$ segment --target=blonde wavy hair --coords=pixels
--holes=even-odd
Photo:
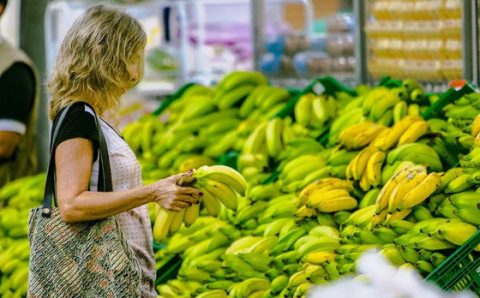
[[[81,16],[77,19],[67,33],[62,43],[50,78],[47,83],[48,91],[51,95],[50,116],[52,120],[62,108],[74,102],[81,101],[89,103],[101,115],[118,107],[120,96],[136,85],[141,78],[141,74],[134,76],[130,70],[132,65],[143,63],[138,54],[146,45],[146,35],[141,26],[136,20],[127,14],[117,9],[102,5],[97,5],[90,8]]]

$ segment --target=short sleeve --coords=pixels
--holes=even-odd
[[[98,131],[94,116],[90,111],[86,110],[86,106],[80,103],[74,105],[69,111],[65,118],[63,123],[60,128],[56,139],[54,143],[55,148],[60,144],[65,141],[70,139],[79,138],[83,138],[92,141],[94,148],[94,160],[96,160],[98,154],[99,142]],[[53,124],[53,128],[57,126],[58,115]]]
[[[35,78],[32,69],[25,63],[17,62],[19,63],[15,63],[0,76],[0,131],[7,131],[16,132],[23,135],[26,130],[26,126],[33,106],[35,95]]]

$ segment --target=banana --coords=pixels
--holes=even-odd
[[[315,124],[316,122],[316,126],[320,126],[330,118],[330,115],[328,109],[328,104],[326,98],[323,96],[318,96],[314,97],[312,102],[313,118]]]
[[[184,110],[180,115],[180,120],[185,120],[199,117],[200,116],[206,115],[212,112],[216,109],[216,105],[212,98],[208,96],[198,95],[199,96],[195,96],[195,105],[192,105],[188,107],[190,108]]]
[[[444,190],[445,193],[456,193],[464,191],[473,186],[473,185],[474,184],[469,181],[470,175],[465,173],[452,180],[446,187]]]
[[[359,209],[364,208],[375,204],[377,198],[379,193],[380,193],[380,189],[375,188],[371,190],[364,195],[359,204]]]
[[[267,150],[269,154],[269,155],[274,157],[278,155],[281,151],[283,149],[282,136],[282,126],[283,122],[280,118],[276,118],[269,121],[266,128],[266,140]]]
[[[300,188],[302,189],[308,185],[320,179],[328,177],[331,173],[332,168],[328,166],[315,170],[309,174],[302,180]]]
[[[203,179],[212,179],[227,185],[234,189],[239,195],[244,195],[247,187],[247,183],[244,177],[238,172],[232,168],[227,166],[219,165],[215,165],[211,166],[203,166],[196,170],[193,177],[200,181]]]
[[[239,239],[232,243],[226,251],[225,254],[230,254],[247,253],[249,249],[263,239],[262,237],[246,236],[244,237]]]
[[[266,291],[270,289],[270,282],[268,279],[260,278],[250,278],[246,280],[245,280],[238,285],[238,291],[236,294],[235,298],[248,297],[252,294],[257,291]]]
[[[413,263],[413,264],[419,261],[420,259],[418,252],[413,248],[409,247],[400,246],[399,249],[401,255],[404,260],[409,263]]]
[[[280,234],[280,238],[279,238],[278,242],[271,252],[272,254],[276,254],[287,251],[294,245],[299,238],[306,234],[305,230],[301,228],[296,228],[291,230],[282,236],[282,234]]]
[[[227,298],[229,297],[226,291],[222,289],[216,289],[214,290],[210,290],[202,293],[196,296],[198,298]]]
[[[300,97],[294,108],[295,121],[301,125],[305,127],[309,125],[312,119],[313,115],[313,107],[312,107],[315,96],[313,94],[309,93]]]
[[[392,230],[396,233],[400,235],[407,233],[409,230],[413,228],[414,224],[414,223],[411,222],[406,220],[393,220],[395,221],[391,221],[389,225]]]
[[[180,228],[184,220],[185,210],[186,209],[182,209],[182,210],[178,212],[174,212],[174,218],[173,218],[170,226],[169,233],[172,234],[177,233]]]
[[[364,147],[368,145],[373,141],[374,141],[377,136],[385,129],[385,126],[372,123],[367,129],[363,131],[359,131],[358,134],[353,137],[353,139],[349,140],[345,143],[344,144],[347,148],[348,149],[358,149]]]
[[[335,260],[336,254],[332,252],[329,252],[317,250],[311,252],[307,254],[302,258],[302,262],[307,263],[315,264],[319,265],[324,263],[327,261],[331,261]]]
[[[271,290],[273,295],[277,295],[276,294],[281,292],[285,287],[287,287],[289,279],[287,276],[284,275],[280,275],[278,276],[272,280],[271,285]]]
[[[259,202],[256,202],[252,205],[248,205],[244,208],[237,212],[237,213],[236,217],[239,224],[243,224],[247,221],[253,218],[256,218],[261,211],[264,210],[267,205],[267,202],[261,201],[257,201]]]
[[[408,170],[408,174],[400,181],[399,181],[397,185],[391,194],[389,199],[389,203],[388,208],[389,212],[392,212],[398,209],[404,199],[405,195],[410,191],[419,185],[427,176],[427,172],[424,166],[414,166]]]
[[[226,254],[222,256],[224,263],[223,267],[227,267],[231,269],[241,276],[244,277],[250,278],[251,277],[257,276],[260,274],[258,272],[254,270],[252,266],[251,266],[247,263],[239,258],[238,256],[230,254]]]
[[[184,220],[185,227],[189,227],[195,222],[198,217],[200,209],[200,205],[198,204],[193,204],[185,209]]]
[[[396,266],[400,266],[404,264],[406,262],[405,261],[402,256],[400,250],[396,247],[392,245],[390,246],[384,246],[384,247],[379,253],[386,257],[392,264]]]
[[[400,146],[409,143],[413,143],[428,132],[429,128],[428,122],[422,120],[414,123],[402,134],[398,142],[398,146]]]
[[[460,176],[465,173],[464,170],[464,168],[458,167],[456,168],[452,168],[447,171],[442,175],[440,180],[441,180],[439,187],[438,186],[437,192],[440,192],[444,190],[451,181],[452,183],[452,181]]]
[[[408,116],[412,116],[417,117],[421,115],[420,108],[418,104],[411,104],[408,106],[408,110],[407,112]]]
[[[156,241],[160,243],[164,241],[168,235],[170,228],[170,226],[175,216],[175,213],[171,211],[166,210],[162,208],[160,208],[157,214],[153,229],[153,236]]]
[[[381,182],[381,170],[383,163],[385,159],[385,153],[384,153],[380,151],[373,153],[370,157],[367,163],[366,170],[367,180],[370,185],[374,187],[377,187]]]
[[[397,94],[392,93],[394,92],[389,92],[377,102],[375,103],[370,111],[370,113],[369,117],[374,121],[378,121],[387,111],[388,110],[392,108],[399,102],[400,102],[400,99]]]
[[[250,154],[254,154],[258,153],[262,151],[261,149],[264,147],[266,132],[266,127],[268,123],[269,122],[263,122],[256,127],[254,131],[250,134],[245,143],[244,146],[242,153]]]
[[[466,209],[476,209],[480,208],[480,193],[469,191],[465,191],[467,192],[462,192],[451,195],[449,198],[450,201],[456,208],[461,209],[465,208]]]
[[[471,135],[474,137],[478,136],[480,133],[480,116],[477,115],[474,120],[472,124],[471,125]]]
[[[415,219],[418,221],[420,221],[433,218],[433,216],[429,210],[425,207],[420,205],[421,206],[416,206],[413,210],[413,214]]]
[[[270,270],[271,269],[270,264],[272,262],[272,258],[262,253],[256,252],[251,252],[249,253],[241,253],[237,254],[238,257],[252,266],[252,268],[260,272],[266,272]]]
[[[338,189],[333,189],[327,190],[321,189],[313,192],[308,198],[307,206],[310,207],[317,207],[317,205],[323,201],[325,201],[336,198],[341,197],[346,197],[350,196],[350,193],[346,190],[342,188],[336,188]]]
[[[307,207],[308,206],[301,206],[300,208],[295,211],[295,216],[302,219],[310,218],[314,217],[317,213],[315,209]]]
[[[388,215],[385,222],[388,225],[392,222],[396,220],[403,219],[407,217],[412,211],[411,209],[403,209],[405,210],[397,211],[396,211]]]
[[[233,281],[225,280],[217,280],[207,284],[207,288],[213,290],[228,290],[234,283]]]
[[[455,247],[454,245],[446,241],[437,239],[438,238],[427,236],[424,237],[424,238],[415,242],[415,247],[417,248],[429,250],[431,251],[440,250],[450,249]]]
[[[262,74],[258,72],[235,71],[229,74],[224,77],[220,82],[217,89],[221,90],[223,92],[229,91],[239,85],[244,84],[263,85],[267,85],[268,82],[266,77]]]
[[[332,213],[344,210],[349,210],[353,209],[357,207],[357,201],[353,198],[349,196],[346,196],[342,197],[338,197],[323,201],[320,202],[314,207],[318,210],[322,212],[328,213]]]
[[[465,223],[458,221],[453,221],[439,227],[437,233],[445,240],[451,243],[456,245],[461,246],[477,232],[477,228],[471,224]]]
[[[238,200],[237,193],[229,186],[221,182],[214,180],[210,180],[209,179],[202,181],[198,181],[196,182],[199,186],[212,194],[217,199],[226,207],[231,210],[236,210],[238,206]]]
[[[359,209],[352,213],[349,217],[347,221],[348,224],[350,224],[358,226],[363,227],[369,224],[375,214],[376,206],[374,205],[370,205],[370,206]]]
[[[407,115],[408,107],[407,103],[405,101],[401,101],[395,105],[393,109],[393,115],[394,123],[398,123],[399,122]]]
[[[387,182],[381,190],[377,198],[376,203],[376,212],[378,215],[382,211],[388,208],[391,196],[396,187],[398,186],[399,182],[404,180],[410,172],[411,165],[406,164],[404,168],[402,168],[393,175]]]
[[[374,148],[372,147],[368,147],[359,152],[358,156],[351,161],[352,166],[351,168],[353,179],[356,180],[360,180],[366,170],[367,164],[373,154],[378,151]]]
[[[411,125],[420,120],[420,118],[419,117],[411,116],[406,116],[392,127],[392,129],[389,134],[385,139],[381,147],[379,148],[383,150],[383,151],[387,151],[388,150],[397,144],[400,138]]]
[[[270,91],[266,94],[268,95],[264,100],[263,98],[260,107],[261,109],[266,111],[267,110],[277,104],[281,102],[284,102],[288,100],[290,96],[289,92],[286,89],[272,86],[273,87],[269,87]]]
[[[242,104],[241,108],[240,106],[239,114],[241,118],[246,118],[254,109],[256,105],[257,98],[261,96],[263,92],[268,92],[270,89],[270,87],[264,85],[260,85],[260,86],[255,87]]]
[[[442,171],[443,166],[436,151],[430,147],[424,144],[420,143],[409,143],[398,147],[390,152],[387,157],[388,164],[392,164],[397,161],[404,160],[411,161],[416,164],[420,164],[427,165],[432,171],[436,171],[438,172]]]
[[[216,217],[220,214],[221,210],[221,205],[214,195],[209,192],[205,190],[203,190],[203,194],[202,198],[203,204],[210,215]]]
[[[350,151],[342,149],[336,148],[330,155],[327,160],[327,164],[331,166],[337,166],[349,164],[358,154],[358,152],[356,151]]]

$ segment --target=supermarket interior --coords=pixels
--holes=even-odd
[[[267,298],[333,297],[337,298],[398,297],[480,297],[480,1],[471,0],[0,0],[0,298],[42,297]]]

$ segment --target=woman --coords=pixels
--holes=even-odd
[[[140,264],[142,272],[142,297],[156,297],[154,286],[155,274],[155,261],[152,249],[152,233],[146,203],[155,202],[166,209],[177,211],[196,203],[202,194],[194,188],[177,186],[178,180],[190,177],[191,173],[173,176],[159,181],[148,186],[142,186],[140,167],[133,152],[109,122],[114,118],[120,96],[137,84],[141,78],[143,69],[143,58],[146,36],[138,22],[126,14],[115,9],[99,5],[92,7],[76,20],[63,41],[48,86],[51,96],[50,117],[55,121],[61,110],[69,105],[73,105],[68,113],[55,141],[56,197],[62,220],[67,223],[76,223],[116,216],[121,227]],[[100,126],[105,137],[110,158],[113,192],[96,192],[98,175],[98,133],[92,107],[101,119]]]

